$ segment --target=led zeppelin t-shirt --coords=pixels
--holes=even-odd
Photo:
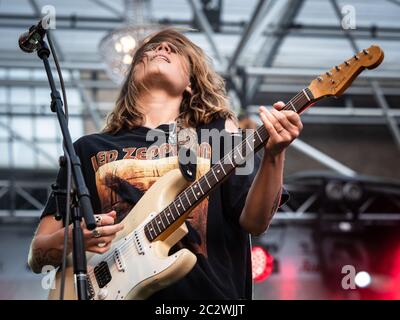
[[[244,206],[246,197],[259,165],[260,158],[257,154],[254,158],[255,167],[250,174],[240,175],[235,173],[214,189],[192,212],[186,222],[189,232],[175,247],[186,247],[198,256],[196,265],[185,277],[166,288],[153,294],[149,299],[252,299],[252,282],[249,234],[239,226],[239,217]],[[117,214],[117,222],[123,220],[145,192],[162,176],[170,170],[179,168],[175,144],[170,143],[169,137],[173,129],[172,125],[164,124],[154,129],[143,127],[120,131],[116,134],[101,133],[84,136],[73,144],[81,161],[83,174],[90,193],[94,212],[98,214],[115,210]],[[218,118],[196,129],[198,141],[197,152],[197,179],[209,170],[211,165],[217,162],[226,150],[223,139],[216,140],[203,133],[213,130],[229,135],[224,129],[226,120]],[[42,216],[54,214],[56,210],[54,195],[50,195]],[[65,186],[65,169],[61,169],[57,178],[60,187]],[[287,194],[284,190],[280,204],[287,200]]]

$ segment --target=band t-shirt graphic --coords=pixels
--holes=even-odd
[[[91,158],[92,165],[96,174],[96,183],[97,191],[101,205],[101,212],[117,211],[117,216],[116,223],[122,221],[145,192],[162,176],[169,171],[178,168],[177,150],[176,144],[164,143],[154,144],[149,147],[127,147],[122,149],[123,155],[121,160],[116,160],[120,158],[118,150],[104,150],[99,152]],[[189,242],[186,247],[195,253],[200,253],[206,256],[207,252],[206,247],[207,243],[206,238],[208,200],[208,196],[192,211],[187,219],[187,221],[199,237],[199,241],[195,242]],[[196,177],[199,178],[203,175],[210,169],[211,155],[211,145],[207,142],[203,142],[198,145],[197,158],[197,172]]]
[[[172,250],[177,250],[185,246],[197,256],[197,264],[184,278],[152,295],[150,299],[251,299],[252,291],[252,282],[249,235],[239,226],[239,217],[244,205],[247,194],[258,168],[260,158],[256,154],[254,162],[255,166],[251,174],[243,175],[232,174],[225,182],[214,189],[190,214],[186,222],[189,232]],[[169,133],[173,130],[172,125],[164,124],[154,129],[139,127],[129,130],[122,130],[114,135],[106,133],[87,135],[77,140],[73,145],[81,161],[83,174],[91,196],[94,212],[98,214],[116,210],[118,222],[124,219],[146,191],[162,176],[170,170],[179,168],[176,148],[176,144],[169,143]],[[224,145],[224,139],[220,138],[219,145],[215,146],[215,140],[202,133],[208,130],[216,130],[228,135],[224,130],[225,119],[217,118],[208,124],[196,128],[198,140],[196,179],[205,174],[210,168],[227,150]],[[56,210],[56,203],[53,195],[50,195],[42,216],[54,214]],[[56,180],[60,186],[65,186],[65,169],[61,169]],[[220,152],[213,152],[213,145],[218,148]],[[281,198],[281,203],[286,200],[286,194]],[[156,141],[148,138],[154,136]]]

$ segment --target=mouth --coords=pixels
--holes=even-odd
[[[170,63],[170,61],[168,57],[164,55],[160,54],[157,54],[151,58],[151,61],[157,58],[160,59],[161,59],[169,63]]]

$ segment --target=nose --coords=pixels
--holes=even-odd
[[[155,51],[157,52],[162,51],[166,51],[167,53],[171,53],[171,49],[167,42],[162,42],[156,47]]]

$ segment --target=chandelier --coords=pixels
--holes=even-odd
[[[150,34],[161,29],[160,25],[152,23],[150,13],[150,0],[125,0],[125,23],[122,27],[112,31],[102,38],[99,44],[99,53],[106,66],[106,73],[114,83],[121,84],[127,75],[135,51],[140,41]]]

